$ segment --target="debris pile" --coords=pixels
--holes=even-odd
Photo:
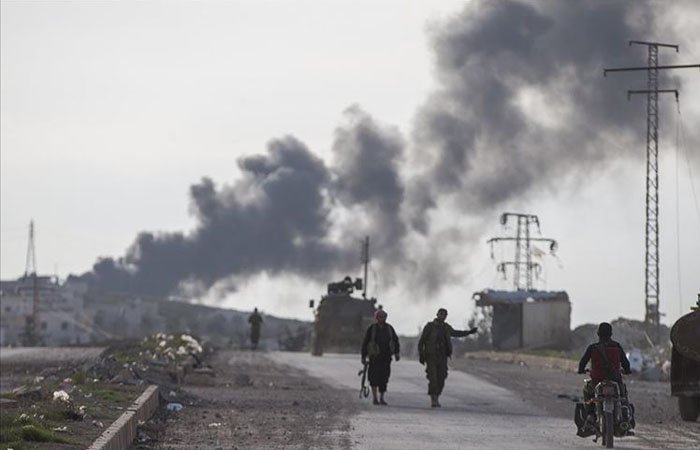
[[[211,376],[213,372],[203,362],[203,358],[207,351],[197,338],[185,333],[177,333],[171,334],[157,333],[138,341],[121,342],[109,348],[91,370],[90,376],[115,383],[128,385],[157,384],[164,386],[180,384],[188,374],[198,374],[203,371]]]
[[[157,333],[143,339],[141,346],[143,349],[139,351],[138,356],[153,360],[157,360],[163,362],[169,362],[183,359],[190,355],[194,356],[201,355],[203,351],[201,344],[194,338],[187,334],[173,334],[167,335],[163,333]]]

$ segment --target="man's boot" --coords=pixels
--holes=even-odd
[[[434,408],[439,406],[436,395],[430,395],[431,401],[431,407],[433,407]]]
[[[438,400],[439,399],[439,395],[435,395],[435,401],[436,407],[441,407],[441,405]]]

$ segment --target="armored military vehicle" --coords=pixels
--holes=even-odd
[[[700,415],[700,294],[698,294],[697,306],[693,307],[693,311],[679,318],[671,328],[672,353],[671,368],[671,395],[678,397],[679,412],[683,420],[696,421]]]
[[[369,325],[373,323],[377,300],[364,298],[352,297],[353,291],[363,289],[363,280],[357,277],[354,282],[351,277],[346,276],[342,281],[327,284],[327,294],[322,296],[315,310],[315,319],[312,333],[311,352],[313,356],[321,356],[324,352],[347,353],[359,353],[365,331]],[[310,306],[314,307],[314,301],[310,300]]]

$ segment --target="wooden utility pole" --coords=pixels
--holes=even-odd
[[[369,236],[366,236],[362,243],[362,251],[361,253],[362,257],[362,261],[364,269],[363,290],[363,298],[367,299],[366,298],[368,281],[368,266],[370,258],[369,253]]]

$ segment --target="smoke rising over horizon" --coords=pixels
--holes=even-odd
[[[603,67],[646,62],[645,48],[627,47],[627,40],[648,34],[644,31],[655,28],[650,4],[611,2],[562,3],[558,2],[474,1],[453,17],[430,27],[429,36],[435,56],[435,75],[439,86],[417,110],[413,129],[408,137],[357,106],[349,107],[335,132],[330,161],[324,161],[303,143],[303,137],[288,136],[269,141],[266,152],[238,159],[241,178],[231,185],[219,184],[206,177],[190,187],[191,210],[198,224],[191,232],[141,233],[122,258],[101,258],[83,278],[96,288],[157,295],[185,292],[198,296],[224,280],[234,280],[260,273],[301,275],[324,282],[332,275],[358,266],[360,237],[371,236],[373,260],[389,284],[401,282],[432,292],[455,279],[449,268],[451,255],[446,246],[473,246],[474,233],[460,231],[457,225],[442,231],[434,229],[432,213],[441,208],[455,208],[461,215],[481,221],[495,217],[501,207],[523,196],[550,188],[572,174],[583,173],[616,158],[644,158],[640,149],[644,117],[639,103],[625,101],[625,91],[643,78],[602,77]],[[610,148],[609,140],[628,143],[626,152]],[[663,115],[672,102],[660,102]],[[236,290],[235,280],[226,287]]]

